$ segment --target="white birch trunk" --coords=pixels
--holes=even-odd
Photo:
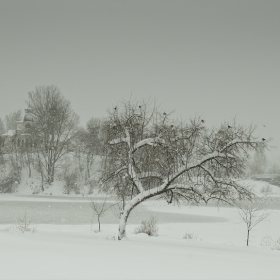
[[[135,204],[129,203],[129,205],[126,205],[121,216],[119,224],[118,236],[118,240],[120,240],[124,237],[126,237],[126,226],[128,217],[131,211],[138,203],[133,203]]]
[[[121,216],[119,224],[118,236],[118,240],[120,240],[124,237],[126,237],[126,226],[128,217],[133,208],[135,207],[143,201],[145,200],[144,196],[141,195],[143,194],[140,194],[135,197],[128,203],[126,205]]]

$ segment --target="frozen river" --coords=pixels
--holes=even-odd
[[[28,219],[31,219],[33,224],[87,224],[96,223],[97,220],[93,213],[90,203],[90,199],[85,197],[64,197],[42,196],[16,196],[1,194],[0,197],[0,224],[5,224],[14,223],[16,219],[23,216],[26,210]],[[212,216],[176,213],[150,211],[145,203],[134,208],[129,217],[128,223],[133,224],[138,224],[144,219],[149,218],[152,214],[158,218],[158,223],[214,223],[225,222],[226,218]],[[108,224],[114,224],[118,223],[118,219],[110,208],[101,219],[101,223]],[[271,198],[268,203],[268,208],[273,209],[280,209],[280,203],[279,198]],[[108,200],[106,208],[115,203],[112,199]],[[99,197],[94,197],[95,202],[102,202],[103,198]],[[216,203],[212,202],[207,207],[215,207]],[[153,200],[149,200],[149,204],[153,205]],[[200,205],[205,207],[205,203]],[[178,206],[169,206],[173,208]]]
[[[28,219],[31,219],[33,224],[90,224],[97,221],[96,216],[93,216],[93,212],[91,207],[89,198],[57,197],[33,197],[21,196],[13,197],[0,197],[0,224],[5,224],[14,223],[16,219],[23,216],[26,210]],[[158,218],[158,223],[210,223],[225,222],[226,218],[189,214],[149,211],[145,205],[138,205],[131,213],[128,220],[128,223],[133,224],[139,224],[144,219],[149,218],[152,214]],[[118,219],[112,210],[110,208],[101,219],[101,223],[110,224],[114,224],[118,223]],[[116,202],[110,201],[106,207],[110,206]],[[97,198],[96,201],[101,201],[101,198]]]

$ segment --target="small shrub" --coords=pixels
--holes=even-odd
[[[197,239],[197,235],[193,232],[192,233],[188,232],[187,231],[183,237],[183,239]]]
[[[15,225],[18,231],[22,233],[27,232],[29,232],[34,233],[36,230],[36,228],[30,226],[31,222],[31,219],[27,219],[26,210],[24,214],[22,217],[18,217],[16,221]]]
[[[270,247],[274,246],[275,241],[270,237],[272,236],[265,236],[262,238],[261,245],[262,246],[266,246]]]
[[[280,238],[276,239],[278,240],[273,240],[270,236],[267,236],[263,237],[263,238],[261,242],[261,246],[266,246],[271,248],[272,249],[280,250]]]
[[[141,233],[145,233],[149,236],[158,236],[158,228],[157,224],[158,220],[156,217],[153,216],[148,219],[144,220],[143,219],[140,225],[134,229],[134,233],[136,234]]]
[[[31,234],[36,232],[37,231],[36,227],[34,227],[30,226],[32,220],[27,218],[26,210],[24,214],[24,215],[17,218],[14,224],[15,225],[13,225],[9,227],[4,229],[3,231],[12,232],[17,232],[21,233],[30,232]]]

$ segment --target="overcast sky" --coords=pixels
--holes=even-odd
[[[81,118],[81,124],[85,124],[91,117],[106,117],[108,108],[131,96],[139,100],[150,98],[157,101],[165,111],[175,110],[174,117],[185,119],[198,115],[202,116],[210,126],[235,119],[240,123],[246,125],[253,123],[259,126],[255,134],[266,138],[273,137],[271,144],[280,147],[280,1],[239,1],[235,0],[207,1],[151,1],[116,1],[54,1],[0,0],[0,118],[13,111],[24,108],[28,92],[41,85],[57,85]],[[272,152],[280,157],[279,147]]]

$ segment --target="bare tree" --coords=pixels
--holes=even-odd
[[[250,231],[257,225],[261,222],[265,220],[270,214],[270,212],[265,208],[267,203],[269,199],[269,195],[267,192],[266,194],[260,197],[254,196],[252,199],[248,200],[248,199],[235,202],[235,204],[238,209],[239,214],[241,218],[245,223],[247,228],[247,238],[246,243],[247,247],[249,245],[249,241]]]
[[[107,197],[105,197],[105,199],[103,201],[99,202],[97,202],[92,199],[90,202],[90,204],[94,214],[95,215],[97,216],[99,228],[99,233],[100,231],[100,223],[101,223],[100,219],[110,207],[110,205],[108,208]]]
[[[70,102],[63,97],[59,89],[55,86],[42,86],[36,88],[34,91],[29,93],[28,103],[34,119],[34,124],[29,128],[29,132],[32,136],[32,140],[35,144],[35,147],[40,155],[40,161],[47,173],[48,182],[52,183],[54,179],[55,167],[58,160],[69,151],[69,147],[71,146],[71,142],[76,136],[77,126],[80,118],[74,113],[71,107]]]
[[[154,196],[159,196],[165,199],[170,203],[175,202],[179,203],[182,199],[192,203],[207,202],[211,199],[215,199],[220,202],[232,203],[236,198],[251,197],[252,193],[242,186],[237,179],[243,176],[250,150],[260,150],[267,146],[266,141],[258,141],[253,135],[254,127],[237,126],[235,122],[231,124],[223,124],[217,129],[208,129],[205,125],[206,121],[198,117],[193,119],[189,123],[170,119],[170,114],[159,112],[155,106],[151,107],[146,103],[133,103],[129,101],[124,103],[120,109],[116,107],[109,113],[110,123],[108,127],[108,137],[105,148],[105,155],[102,167],[103,175],[103,189],[117,191],[118,186],[122,184],[125,188],[126,202],[120,218],[118,237],[119,241],[125,234],[126,223],[131,210],[142,202]]]

